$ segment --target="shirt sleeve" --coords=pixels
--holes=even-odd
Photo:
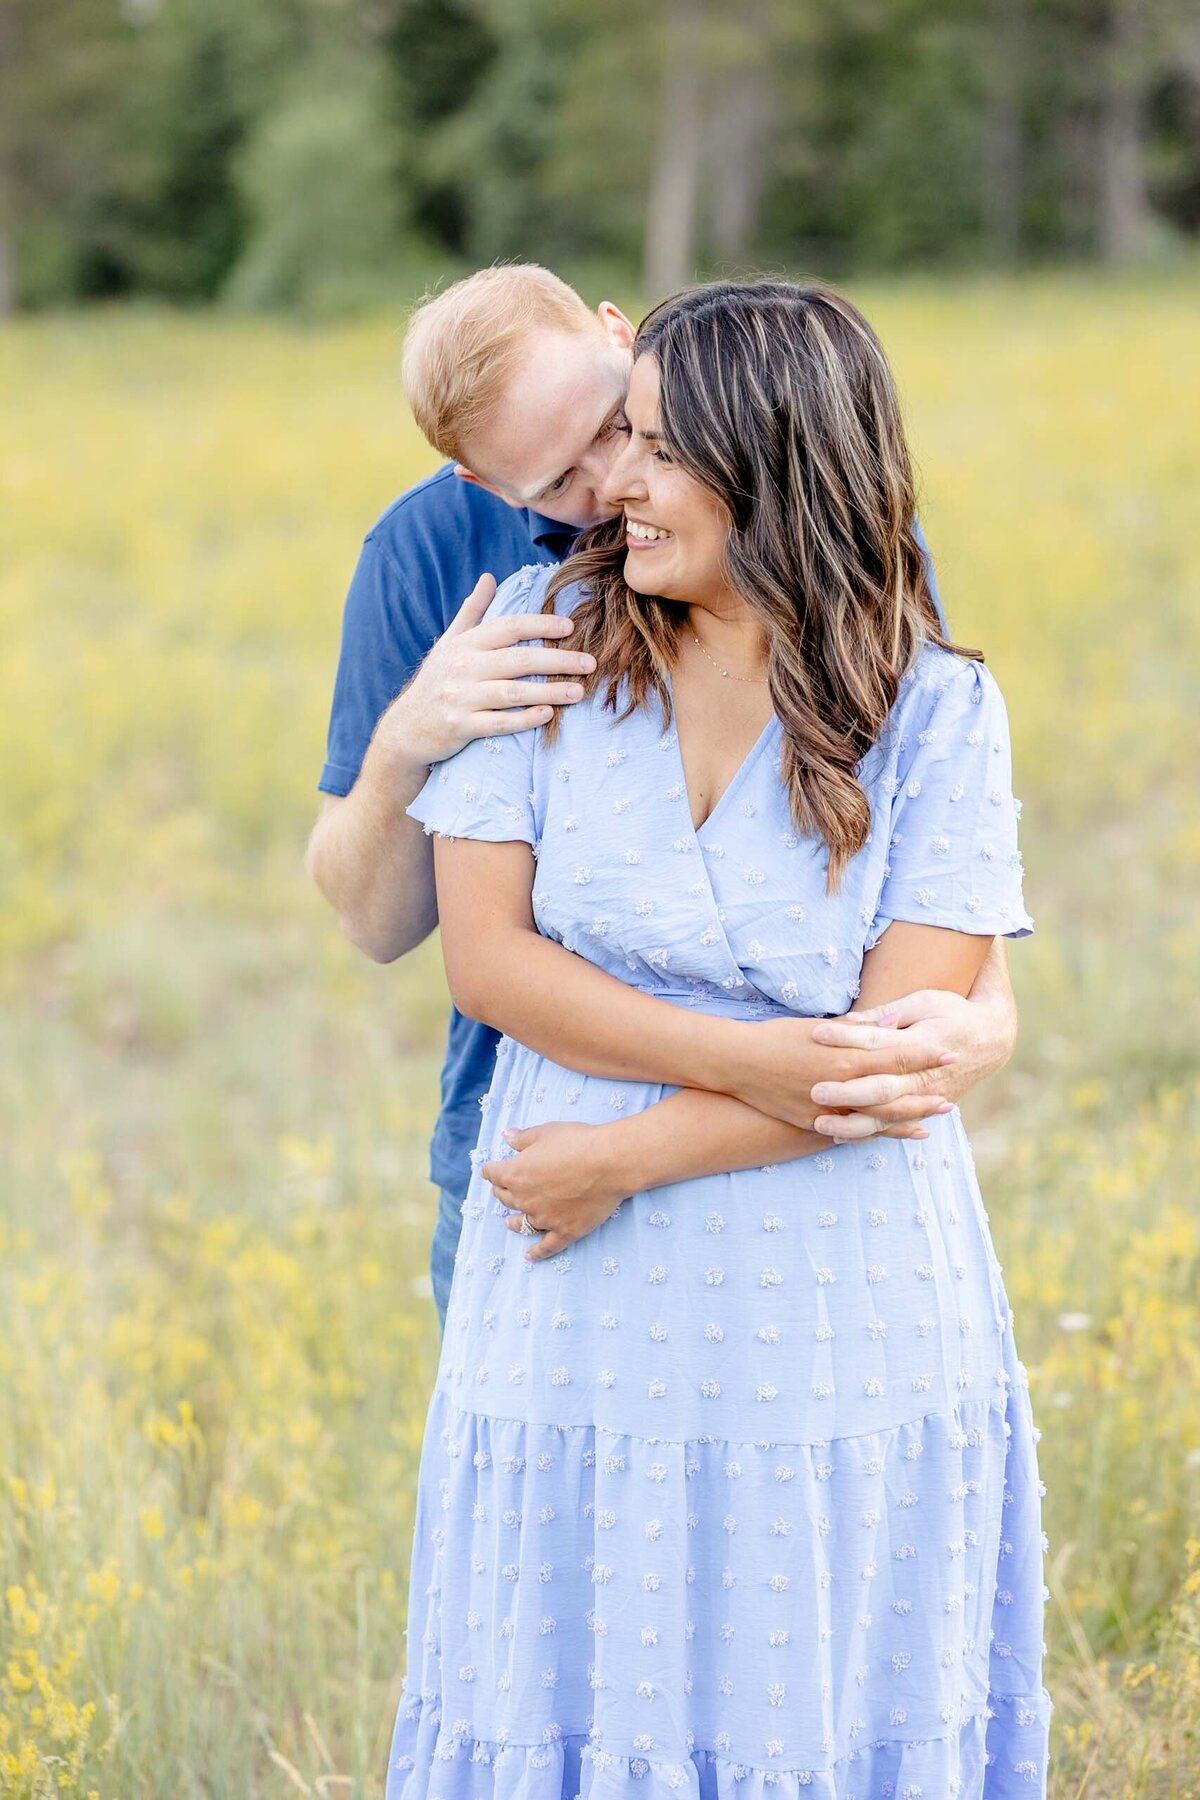
[[[900,753],[891,785],[890,838],[881,894],[865,948],[871,948],[892,920],[926,924],[978,935],[1027,936],[1034,925],[1024,906],[1017,824],[1020,807],[1012,792],[1010,736],[1005,702],[994,678],[984,665],[945,654],[901,727]]]
[[[380,717],[413,675],[441,631],[428,603],[418,607],[394,561],[374,535],[368,535],[363,544],[344,604],[340,648],[328,730],[326,758],[317,786],[322,791],[344,797],[356,781],[366,749]]]
[[[496,842],[524,840],[536,849],[540,839],[533,782],[535,747],[540,738],[540,726],[474,739],[453,755],[434,765],[422,789],[405,811],[423,823],[426,833]],[[552,571],[543,564],[522,569],[502,583],[483,617],[540,611],[545,580]],[[525,676],[522,680],[542,680],[542,676]]]

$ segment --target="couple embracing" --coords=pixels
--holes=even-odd
[[[421,1455],[410,1571],[407,1666],[392,1735],[386,1800],[766,1800],[997,1800],[1045,1794],[1050,1700],[1042,1683],[1043,1549],[1035,1428],[1002,1278],[955,1098],[1006,1059],[1015,1027],[999,937],[1027,935],[1005,703],[979,654],[951,642],[916,519],[910,458],[886,356],[862,313],[830,288],[777,281],[703,286],[667,299],[636,329],[608,302],[595,313],[544,269],[485,270],[418,309],[404,347],[408,399],[447,467],[392,506],[367,539],[349,595],[311,870],[356,944],[389,961],[440,925],[453,1011],[431,1171],[441,1195],[430,1270],[444,1336]]]

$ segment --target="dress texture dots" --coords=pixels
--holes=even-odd
[[[1042,1683],[1045,1544],[1028,1384],[959,1111],[930,1119],[927,1141],[874,1139],[755,1169],[683,1181],[630,1195],[602,1225],[548,1260],[532,1263],[478,1166],[509,1153],[502,1128],[562,1120],[599,1124],[653,1105],[671,1086],[580,1075],[503,1036],[482,1114],[420,1464],[410,1571],[407,1662],[387,1770],[386,1800],[1025,1800],[1045,1795],[1050,1699]],[[623,981],[668,1002],[749,1023],[846,1012],[857,993],[862,957],[894,920],[985,934],[1026,935],[1006,710],[985,667],[927,645],[905,678],[886,729],[859,768],[873,827],[833,898],[825,893],[825,846],[794,829],[780,772],[783,729],[773,716],[699,832],[692,825],[677,739],[655,699],[620,723],[598,694],[565,709],[555,743],[538,729],[474,741],[435,768],[408,812],[442,836],[528,841],[535,855],[534,914],[539,931]],[[539,612],[550,569],[522,570],[499,589],[492,612]]]

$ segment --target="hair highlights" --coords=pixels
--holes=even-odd
[[[727,579],[760,619],[767,637],[769,690],[785,736],[782,769],[797,830],[823,838],[828,850],[827,886],[836,888],[846,863],[865,843],[870,827],[869,802],[857,779],[858,764],[877,740],[897,696],[900,679],[927,640],[980,660],[943,637],[928,588],[924,558],[914,532],[914,481],[893,378],[878,338],[856,306],[824,285],[766,281],[749,284],[722,282],[687,290],[662,301],[641,324],[633,355],[654,354],[660,367],[660,425],[673,457],[723,504],[730,521],[724,553]],[[672,711],[664,673],[674,662],[682,616],[678,603],[634,593],[624,581],[624,522],[617,519],[591,529],[550,580],[544,610],[553,610],[557,593],[578,580],[587,591],[574,610],[573,649],[592,652],[598,664],[587,685],[607,684],[603,705],[615,712],[623,683],[627,697],[622,719],[656,692],[666,721]],[[551,740],[559,727],[557,712],[542,729]]]

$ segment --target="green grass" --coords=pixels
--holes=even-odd
[[[424,1179],[446,1009],[436,942],[385,969],[357,955],[303,875],[345,587],[362,533],[391,496],[434,464],[401,407],[392,322],[316,330],[146,311],[24,322],[0,333],[0,452],[3,816],[0,838],[0,1103],[8,1138],[0,1194],[0,1786],[18,1795],[379,1795],[400,1675],[415,1471],[439,1342],[427,1274],[435,1195]],[[1010,948],[1024,1025],[1017,1058],[966,1110],[1043,1438],[1057,1783],[1064,1800],[1195,1794],[1200,1628],[1186,1543],[1200,1516],[1200,1321],[1197,1317],[1195,1010],[1200,830],[1194,804],[1200,558],[1194,520],[1200,390],[1196,279],[894,285],[862,291],[900,375],[923,481],[921,507],[955,634],[984,648],[1009,701],[1035,938]]]

